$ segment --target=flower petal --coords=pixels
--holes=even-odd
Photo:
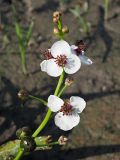
[[[71,49],[74,50],[76,50],[78,47],[75,45],[71,45]]]
[[[73,54],[71,54],[68,58],[67,63],[64,68],[65,72],[69,74],[71,74],[75,73],[80,69],[81,65],[80,59],[78,58],[79,57]]]
[[[93,63],[87,56],[81,55],[79,56],[82,63],[87,65],[91,65]]]
[[[47,60],[45,60],[41,62],[40,65],[42,71],[46,72],[47,70]]]
[[[49,75],[53,77],[57,77],[61,75],[63,70],[63,68],[58,66],[55,61],[55,59],[49,59],[51,60],[47,60],[47,67],[46,71],[48,74]]]
[[[78,124],[80,121],[80,116],[79,115],[74,113],[71,115],[64,115],[62,114],[64,113],[61,112],[57,113],[54,120],[55,120],[55,122],[56,126],[57,126],[61,129],[65,131],[71,130],[71,129],[77,125],[78,125]]]
[[[60,55],[64,55],[69,56],[67,55],[71,54],[71,50],[70,46],[66,41],[62,40],[56,42],[52,45],[51,49],[51,53],[54,58],[55,58]]]
[[[64,103],[64,101],[58,97],[54,95],[50,95],[48,98],[48,105],[47,103],[48,107],[52,110],[51,111],[55,112],[59,111],[61,107]]]
[[[80,97],[76,96],[72,96],[70,99],[70,103],[73,107],[77,113],[81,113],[85,107],[86,105],[86,103],[84,99]]]

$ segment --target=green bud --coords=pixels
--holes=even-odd
[[[27,91],[22,89],[22,91],[21,89],[18,93],[18,98],[22,100],[23,101],[27,99],[28,98],[28,94]]]
[[[26,137],[30,137],[32,133],[31,132],[30,128],[28,127],[24,127],[19,129],[16,131],[16,136],[20,139],[22,139]]]

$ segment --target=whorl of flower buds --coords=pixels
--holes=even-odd
[[[66,26],[62,28],[62,32],[64,33],[68,33],[69,31],[68,27]]]
[[[65,83],[66,86],[71,86],[72,82],[73,84],[73,79],[71,78],[66,78]]]
[[[22,89],[22,91],[21,89],[18,93],[18,98],[24,101],[25,100],[28,98],[28,94],[27,91]]]
[[[65,145],[67,143],[68,139],[68,138],[64,136],[60,136],[58,140],[60,146],[61,145]]]
[[[61,13],[59,11],[55,11],[53,14],[53,22],[56,23],[60,20],[61,16]]]
[[[36,144],[34,138],[30,137],[27,137],[23,138],[20,142],[20,147],[25,149],[23,150],[27,153],[34,151],[36,147]]]

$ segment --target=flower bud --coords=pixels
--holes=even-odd
[[[54,34],[59,34],[59,32],[58,28],[54,28],[53,31]]]
[[[72,82],[73,84],[73,79],[71,78],[66,78],[65,83],[66,86],[71,86]]]
[[[22,89],[22,91],[21,89],[18,93],[18,97],[22,100],[24,101],[25,100],[28,98],[28,94],[27,91]]]
[[[66,26],[62,28],[62,32],[64,33],[68,33],[69,31],[68,27]]]
[[[64,136],[60,136],[58,140],[60,146],[61,145],[65,145],[68,140],[68,138]]]
[[[31,132],[30,128],[28,127],[24,127],[19,129],[16,131],[16,136],[20,139],[22,139],[26,137],[30,137],[32,133]]]
[[[59,17],[60,18],[61,17],[61,13],[59,11],[55,11],[53,14],[53,16],[54,18]]]
[[[48,135],[46,140],[46,144],[50,143],[52,140],[52,136],[50,135]]]
[[[25,137],[25,138],[21,140],[20,145],[21,148],[24,148],[24,151],[28,153],[34,151],[36,147],[36,142],[35,144],[34,138],[30,137]]]
[[[32,37],[28,42],[28,47],[32,48],[35,44],[35,41]]]
[[[53,13],[53,22],[56,23],[60,20],[61,14],[61,13],[57,11]]]
[[[56,23],[58,22],[58,19],[54,18],[53,17],[53,22]]]

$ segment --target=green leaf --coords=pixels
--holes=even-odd
[[[34,23],[33,20],[29,26],[26,37],[27,44],[28,43],[32,35],[33,28],[34,24]]]

